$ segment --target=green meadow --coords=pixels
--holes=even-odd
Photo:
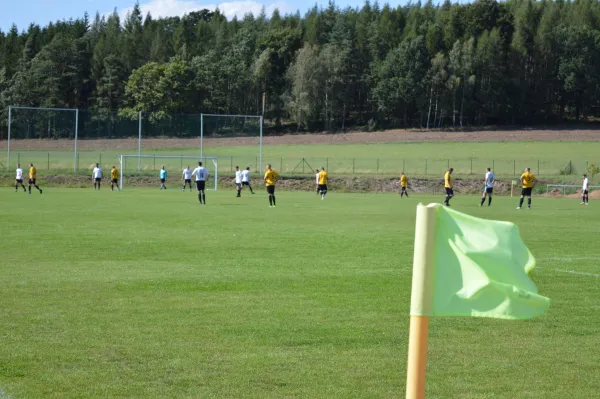
[[[506,178],[519,175],[525,167],[530,167],[534,173],[542,177],[561,177],[561,173],[570,163],[577,178],[592,164],[600,165],[600,142],[449,142],[358,144],[286,145],[263,146],[263,164],[270,163],[281,173],[297,175],[310,174],[314,168],[324,167],[332,173],[340,175],[371,175],[396,176],[402,171],[413,177],[441,176],[448,167],[454,167],[456,175],[466,176],[475,175],[479,176],[486,167],[492,167],[498,177]],[[11,170],[17,162],[25,165],[32,161],[41,170],[72,171],[76,163],[80,172],[88,170],[97,162],[101,162],[105,169],[117,164],[119,154],[135,154],[138,149],[94,151],[80,151],[76,160],[73,151],[40,151],[33,148],[29,151],[11,151]],[[229,173],[237,166],[257,169],[260,163],[258,141],[256,146],[218,147],[205,147],[204,155],[219,157],[219,170]],[[199,156],[199,147],[193,148],[142,148],[142,154],[150,156],[175,156],[171,159],[145,158],[140,163],[140,168],[148,174],[163,166],[178,173],[181,167],[194,163],[195,159],[181,158],[185,156]],[[138,164],[137,159],[128,159],[124,166],[125,172],[137,172]],[[8,156],[4,153],[0,155],[0,163],[6,168]]]
[[[443,200],[434,196],[402,199],[396,194],[329,194],[324,202],[314,193],[278,192],[276,208],[269,208],[265,192],[235,198],[233,189],[207,193],[208,206],[199,205],[195,194],[178,190],[136,189],[118,192],[52,188],[30,195],[5,188],[0,191],[0,219],[2,223],[0,270],[0,398],[170,397],[175,398],[398,398],[404,395],[415,213],[417,203]],[[600,345],[600,249],[592,243],[600,224],[598,204],[581,207],[578,200],[534,198],[533,209],[516,211],[516,198],[496,197],[492,207],[480,207],[477,197],[459,196],[452,201],[453,208],[476,216],[515,222],[539,263],[531,276],[542,294],[553,299],[549,313],[527,322],[469,318],[435,318],[431,320],[427,388],[427,398],[593,398],[600,392],[598,349]],[[461,155],[483,155],[484,144],[465,144]],[[330,152],[358,157],[345,145]],[[592,144],[563,143],[568,147],[593,148]],[[525,161],[528,151],[514,152]],[[282,157],[292,149],[279,148]],[[549,150],[555,144],[538,144]],[[329,156],[324,150],[313,156]],[[443,149],[443,144],[425,147]]]

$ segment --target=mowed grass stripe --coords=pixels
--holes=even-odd
[[[138,189],[119,192],[48,188],[43,195],[0,191],[0,213],[4,235],[0,243],[1,319],[0,386],[10,397],[191,397],[278,398],[282,397],[401,398],[404,387],[415,206],[419,202],[441,201],[436,197],[411,197],[402,201],[398,195],[330,193],[324,202],[314,193],[277,192],[278,208],[269,208],[265,192],[235,198],[234,190],[207,193],[208,206],[199,206],[195,194],[178,190]],[[597,322],[599,289],[595,278],[558,272],[558,261],[540,261],[541,268],[532,275],[541,292],[554,300],[549,314],[526,323],[454,317],[431,320],[430,360],[427,387],[429,397],[505,397],[590,398],[599,391],[597,354],[600,332]],[[492,208],[479,208],[477,197],[457,197],[451,205],[473,215],[517,222],[526,242],[537,257],[590,257],[564,269],[593,272],[600,251],[588,244],[600,219],[594,204],[581,208],[575,200],[534,199],[534,209],[516,212],[516,198],[495,198]]]

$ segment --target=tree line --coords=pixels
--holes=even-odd
[[[594,0],[556,1],[509,0],[505,2],[481,0],[468,4],[453,4],[448,0],[438,5],[417,2],[395,8],[366,1],[361,8],[338,8],[334,3],[310,9],[306,14],[281,15],[276,9],[269,17],[263,12],[229,20],[219,11],[202,10],[178,17],[156,19],[136,5],[123,21],[117,13],[51,23],[43,27],[33,24],[21,32],[14,24],[8,32],[0,32],[0,124],[5,130],[8,105],[89,109],[95,119],[108,121],[118,118],[136,119],[141,110],[152,123],[164,123],[178,114],[209,113],[263,115],[274,130],[334,131],[355,128],[377,129],[392,127],[441,127],[470,125],[560,123],[566,120],[592,120],[600,115],[600,3]]]

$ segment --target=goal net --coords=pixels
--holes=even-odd
[[[192,171],[197,167],[199,160],[208,171],[210,175],[206,183],[206,188],[210,190],[217,190],[218,180],[218,157],[176,156],[144,155],[125,154],[119,156],[119,169],[120,173],[119,186],[122,190],[126,184],[131,184],[134,179],[139,181],[151,179],[159,180],[159,172],[163,165],[167,173],[167,182],[175,182],[183,184],[182,175],[184,168],[189,167]],[[139,164],[143,164],[143,168],[138,170]]]

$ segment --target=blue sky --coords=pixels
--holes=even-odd
[[[6,32],[15,22],[20,30],[26,30],[31,21],[43,26],[52,21],[81,17],[86,10],[92,17],[97,11],[102,14],[109,13],[115,8],[124,16],[137,0],[0,0],[0,29]],[[227,0],[223,1],[215,0],[140,0],[140,4],[144,13],[150,11],[153,17],[179,15],[202,8],[214,9],[217,5],[229,18],[235,15],[241,16],[248,11],[258,13],[264,4],[268,14],[277,7],[282,13],[294,12],[298,9],[303,13],[315,4],[327,5],[327,0]],[[354,7],[363,5],[364,0],[342,0],[335,3],[342,8],[348,6]],[[389,0],[389,5],[398,5],[401,0]],[[381,5],[387,1],[380,1]]]

